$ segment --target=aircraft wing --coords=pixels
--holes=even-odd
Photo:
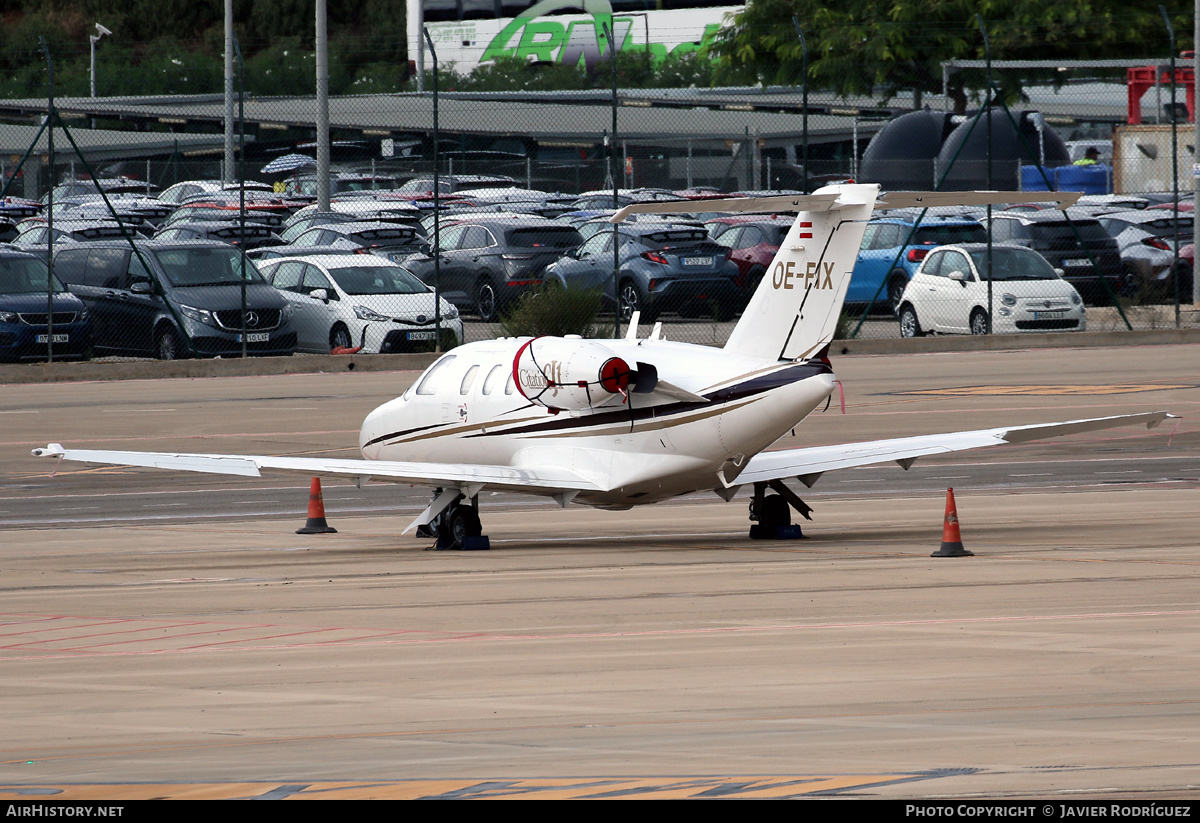
[[[727,483],[729,487],[796,476],[810,488],[825,471],[877,464],[895,461],[906,469],[919,457],[1053,437],[1141,423],[1151,428],[1174,416],[1164,411],[1071,421],[898,438],[837,445],[761,452],[750,459],[743,470]]]
[[[68,449],[54,442],[43,449],[32,450],[34,456],[95,464],[129,466],[255,477],[268,473],[291,473],[312,476],[349,478],[361,482],[389,482],[436,487],[465,487],[486,486],[494,490],[507,490],[549,495],[590,490],[604,490],[594,482],[569,470],[553,467],[521,468],[474,464],[445,464],[391,461],[181,453],[164,453],[104,450]]]

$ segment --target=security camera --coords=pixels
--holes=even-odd
[[[95,26],[97,30],[101,36],[107,35],[112,36],[112,31],[108,29],[100,23],[96,23]]]

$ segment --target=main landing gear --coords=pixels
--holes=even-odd
[[[469,499],[460,494],[457,498],[427,524],[419,526],[417,530],[417,536],[436,537],[435,550],[490,550],[490,542],[487,536],[483,534],[477,506],[477,496]],[[435,494],[435,498],[443,491],[439,489]]]
[[[767,483],[754,483],[754,494],[749,505],[749,517],[752,522],[749,533],[751,539],[779,540],[784,539],[801,539],[805,537],[799,525],[791,525],[791,512],[793,508],[806,519],[811,520],[811,508],[780,480],[772,480]],[[768,489],[775,493],[768,494]]]

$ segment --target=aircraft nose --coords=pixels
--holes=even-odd
[[[367,415],[362,424],[359,435],[359,445],[360,451],[365,459],[378,459],[380,447],[378,439],[385,434],[383,422],[385,406],[380,406]]]

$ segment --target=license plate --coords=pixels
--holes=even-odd
[[[691,258],[682,258],[682,264],[686,266],[711,266],[713,262],[713,257],[693,257]]]
[[[1034,320],[1059,319],[1065,316],[1065,311],[1041,311],[1039,312],[1034,312]]]
[[[65,343],[69,342],[69,334],[53,334],[53,343]],[[37,335],[36,340],[37,343],[47,343],[51,335],[43,334],[41,335]]]
[[[1080,259],[1064,259],[1061,264],[1065,267],[1074,267],[1089,266],[1091,262],[1087,259]]]
[[[248,343],[264,343],[269,341],[269,333],[263,332],[259,333],[247,333],[244,340]],[[236,342],[241,342],[242,338],[239,334]]]
[[[432,331],[414,331],[407,333],[407,339],[411,341],[416,340],[433,340],[436,334]]]

